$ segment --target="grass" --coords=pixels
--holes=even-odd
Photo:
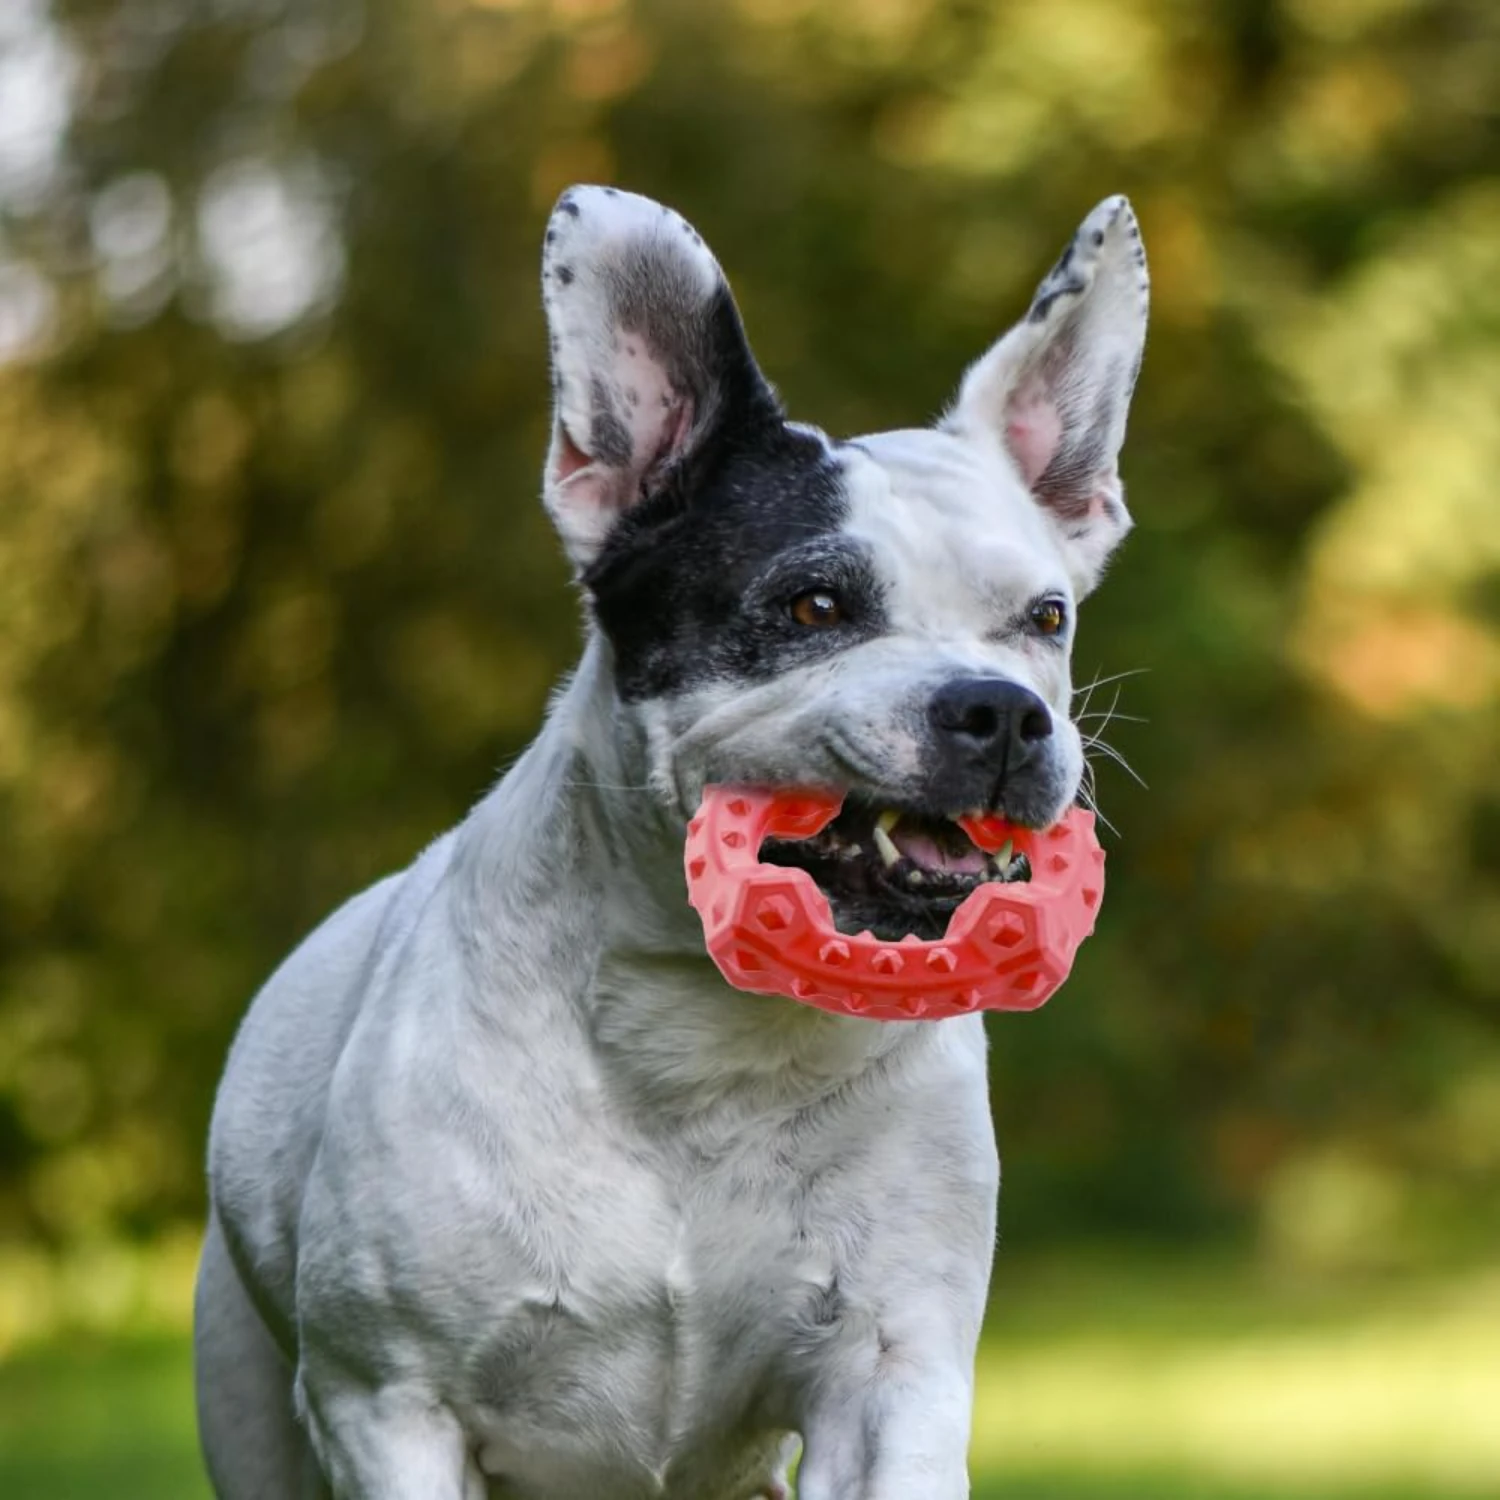
[[[192,1407],[190,1350],[185,1337],[59,1346],[28,1352],[0,1366],[0,1495],[18,1500],[211,1500],[198,1457]]]
[[[1077,1496],[1191,1496],[1288,1500],[1444,1500],[1500,1494],[1500,1273],[1489,1267],[1421,1277],[1277,1279],[1240,1267],[1193,1262],[1175,1267],[1160,1257],[1149,1263],[1041,1266],[999,1277],[981,1365],[973,1450],[976,1472],[1007,1476],[999,1493]]]
[[[1003,1266],[980,1369],[974,1448],[975,1500],[1475,1500],[1500,1490],[1500,1274],[1479,1272],[1367,1284],[1270,1282],[1241,1267],[1110,1262],[1049,1267]],[[49,1343],[0,1362],[0,1494],[10,1500],[208,1500],[193,1436],[188,1342],[179,1335]]]

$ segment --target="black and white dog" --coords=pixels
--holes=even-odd
[[[666,207],[607,187],[566,192],[547,228],[543,278],[557,405],[544,496],[589,601],[588,645],[534,745],[459,828],[329,919],[271,978],[242,1026],[217,1103],[210,1149],[212,1210],[196,1299],[198,1401],[208,1467],[224,1500],[538,1500],[784,1497],[800,1443],[802,1500],[956,1500],[965,1495],[975,1350],[991,1263],[998,1179],[980,1018],[883,1025],[735,992],[718,976],[683,888],[684,828],[708,782],[844,788],[837,859],[808,859],[842,927],[931,934],[990,868],[951,820],[978,807],[1047,826],[1076,799],[1084,760],[1069,708],[1074,609],[1129,526],[1116,465],[1147,323],[1147,272],[1134,216],[1120,197],[1090,213],[1022,320],[973,366],[939,425],[840,442],[786,419],[750,351],[724,275],[695,230]]]

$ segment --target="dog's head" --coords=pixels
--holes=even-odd
[[[542,284],[551,333],[556,410],[544,495],[612,654],[622,738],[640,747],[650,785],[684,819],[708,782],[836,786],[850,793],[838,822],[817,847],[776,856],[807,865],[831,896],[836,916],[886,932],[939,930],[956,900],[993,870],[950,820],[981,808],[1034,828],[1053,823],[1076,798],[1083,769],[1081,738],[1069,715],[1075,609],[1130,526],[1116,464],[1145,337],[1148,277],[1135,219],[1124,198],[1107,199],[1086,218],[1020,321],[967,372],[951,410],[934,427],[838,441],[787,419],[753,357],[725,277],[701,238],[676,212],[613,188],[577,187],[562,195],[546,234]]]

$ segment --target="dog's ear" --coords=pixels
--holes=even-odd
[[[657,491],[738,429],[779,416],[776,397],[756,365],[723,272],[700,236],[680,215],[653,201],[612,188],[580,186],[564,191],[551,216],[543,254],[543,298],[551,335],[554,421],[544,480],[544,500],[572,561],[581,573],[594,560],[614,524],[628,508]]]
[[[1149,279],[1137,223],[1126,198],[1118,196],[1099,204],[1086,218],[1054,268],[1040,284],[1025,319],[999,340],[965,375],[957,400],[942,426],[960,434],[998,436],[1032,494],[1059,530],[1079,594],[1095,585],[1109,555],[1131,526],[1117,466],[1129,403],[1142,358],[1147,318]]]

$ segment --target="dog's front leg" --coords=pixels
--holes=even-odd
[[[926,1361],[892,1348],[882,1351],[875,1370],[849,1371],[851,1379],[828,1386],[804,1426],[805,1454],[799,1475],[798,1500],[966,1500],[970,1492],[967,1465],[973,1386],[965,1371],[950,1362]]]
[[[374,1392],[342,1390],[307,1401],[306,1419],[313,1443],[335,1500],[485,1500],[486,1486],[456,1416],[424,1390],[389,1386]]]

